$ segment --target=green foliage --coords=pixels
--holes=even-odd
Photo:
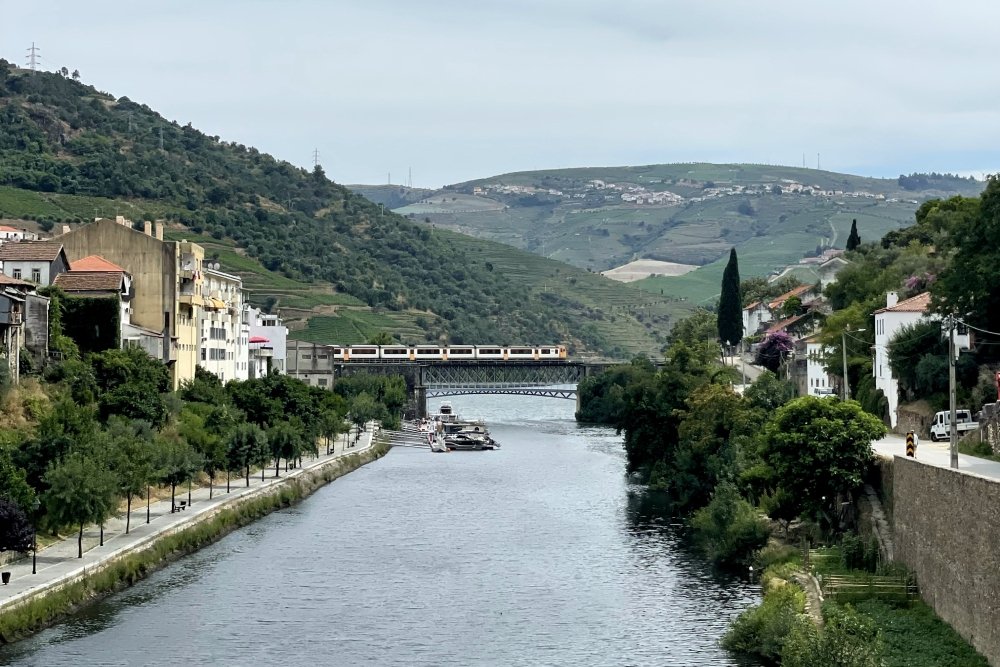
[[[121,318],[121,304],[118,297],[111,298],[75,297],[65,296],[61,299],[62,317],[62,333],[71,338],[81,353],[98,352],[118,348],[120,344]]]
[[[848,570],[864,570],[870,572],[876,572],[879,563],[878,542],[873,538],[866,540],[853,533],[847,533],[841,537],[840,552],[842,566]]]
[[[784,647],[790,633],[802,617],[805,606],[805,593],[797,586],[780,580],[765,591],[762,603],[745,611],[738,616],[722,639],[722,644],[726,649],[736,652],[756,655],[773,664],[778,662],[782,655]]]
[[[580,409],[576,414],[576,420],[581,422],[614,425],[620,423],[625,406],[625,392],[627,387],[634,383],[639,382],[641,377],[652,377],[655,373],[655,368],[647,361],[645,363],[633,361],[630,365],[613,367],[598,375],[584,378],[578,385],[578,390]]]
[[[829,602],[824,605],[824,626],[822,631],[806,619],[799,619],[793,624],[781,654],[781,667],[884,667],[883,657],[885,650],[878,627],[872,620],[848,606],[841,606]]]
[[[78,557],[82,557],[82,536],[84,525],[88,523],[103,523],[114,509],[116,498],[116,480],[114,474],[97,455],[83,451],[73,451],[45,474],[45,481],[48,487],[43,496],[43,502],[46,510],[45,519],[48,526],[55,528],[73,526],[78,526]]]
[[[769,414],[789,401],[795,396],[795,387],[793,383],[781,379],[771,371],[765,371],[745,390],[744,395],[750,408],[758,410],[765,414]]]
[[[761,445],[761,457],[775,470],[777,484],[793,495],[801,504],[801,509],[811,513],[827,509],[839,493],[851,493],[861,485],[871,458],[870,442],[886,434],[886,426],[876,418],[862,411],[857,402],[805,396],[795,400],[778,409],[764,429]]]
[[[769,530],[766,522],[748,502],[742,498],[734,484],[723,482],[717,486],[710,502],[692,516],[691,523],[696,541],[709,559],[717,564],[731,567],[753,563],[754,554],[768,542]]]
[[[736,249],[732,247],[729,260],[724,271],[722,280],[717,323],[719,339],[725,344],[732,346],[739,342],[743,336],[742,309],[742,299],[740,293],[740,282],[738,262]]]
[[[886,648],[885,667],[987,667],[988,661],[974,650],[957,632],[935,615],[930,607],[919,601],[903,606],[896,606],[874,598],[856,604],[857,611],[870,618],[879,629]]]
[[[26,471],[15,464],[12,457],[11,448],[5,445],[0,445],[0,499],[5,498],[12,502],[25,512],[31,511],[36,499],[35,490],[28,484]]]

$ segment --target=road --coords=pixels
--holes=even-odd
[[[182,526],[201,514],[216,510],[235,498],[252,493],[262,487],[274,485],[333,459],[365,450],[372,445],[374,425],[370,425],[356,444],[349,444],[347,434],[340,434],[335,441],[332,454],[326,455],[324,447],[320,446],[320,457],[313,459],[304,458],[302,468],[281,473],[281,477],[275,479],[273,467],[265,472],[265,478],[262,482],[259,472],[251,476],[249,488],[242,477],[234,477],[231,482],[231,493],[227,494],[225,481],[215,483],[211,501],[208,487],[196,487],[191,494],[192,503],[183,511],[172,513],[169,498],[151,503],[150,509],[150,523],[146,523],[146,502],[134,501],[130,532],[125,534],[124,511],[108,520],[104,527],[104,547],[100,546],[98,526],[88,526],[84,531],[83,558],[78,558],[77,533],[71,530],[67,537],[39,550],[37,557],[37,574],[32,574],[32,561],[30,557],[0,566],[3,571],[12,573],[9,585],[0,585],[0,613],[8,605],[15,604],[39,589],[77,576],[81,573],[142,544],[152,542],[159,535]],[[177,500],[188,500],[187,489],[177,488]]]
[[[935,443],[928,440],[920,440],[916,450],[916,460],[940,467],[950,467],[950,456],[949,443],[945,442]],[[1000,463],[976,457],[959,454],[959,470],[965,472],[972,473],[985,477],[1000,480]],[[905,440],[903,436],[893,434],[873,443],[872,448],[876,453],[887,456],[905,456]]]

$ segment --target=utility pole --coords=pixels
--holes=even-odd
[[[848,377],[847,355],[846,350],[846,328],[842,333],[842,344],[843,366],[843,400],[846,402],[850,397]]]
[[[314,168],[318,166],[319,166],[320,160],[320,154],[318,150],[318,148],[314,149],[313,154]]]
[[[949,402],[950,414],[949,418],[950,424],[950,468],[958,469],[957,429],[956,390],[956,353],[954,337],[955,323],[954,316],[949,316],[948,321],[948,330]]]

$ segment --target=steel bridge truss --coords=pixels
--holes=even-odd
[[[576,386],[585,373],[581,365],[566,363],[540,364],[520,364],[509,362],[486,364],[480,363],[473,364],[432,364],[422,368],[421,377],[428,398],[435,397],[477,394],[498,394],[539,396],[570,399],[575,399],[577,394]],[[561,388],[554,385],[574,385],[567,388]]]

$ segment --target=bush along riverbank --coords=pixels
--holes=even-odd
[[[193,518],[189,525],[156,538],[151,542],[110,560],[69,583],[42,591],[19,605],[5,611],[0,618],[0,642],[8,643],[21,639],[54,623],[81,608],[107,595],[132,585],[164,565],[216,541],[230,532],[248,524],[276,510],[287,507],[303,499],[320,487],[386,454],[389,449],[389,444],[378,442],[365,450],[333,459],[273,486],[261,489],[259,494],[235,499],[218,510]]]

